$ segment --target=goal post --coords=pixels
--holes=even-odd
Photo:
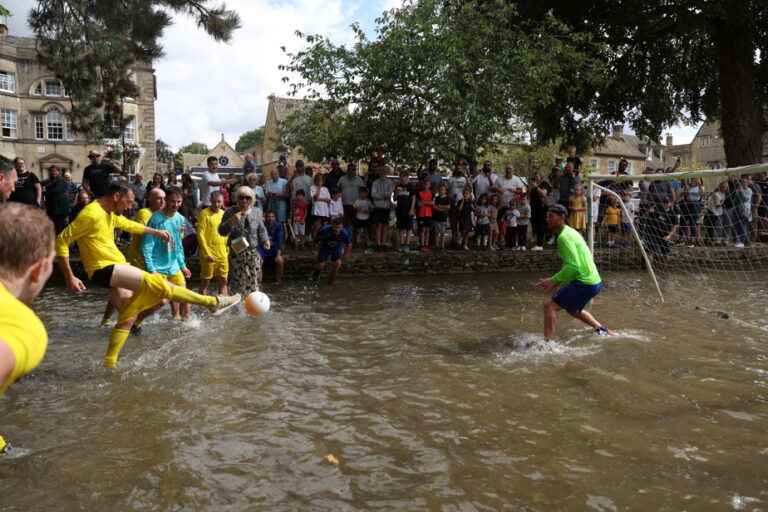
[[[583,178],[587,191],[587,242],[602,270],[627,269],[629,261],[636,268],[645,267],[662,301],[663,296],[659,282],[674,278],[680,272],[706,274],[716,278],[726,272],[747,280],[764,280],[768,275],[768,163],[735,168],[634,175],[590,175]]]

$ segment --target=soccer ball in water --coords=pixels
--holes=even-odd
[[[244,302],[244,308],[247,314],[251,316],[261,316],[269,311],[271,302],[268,296],[264,293],[259,291],[255,291],[245,297]]]

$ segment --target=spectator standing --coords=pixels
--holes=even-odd
[[[70,200],[70,204],[72,205],[75,203],[78,192],[78,186],[72,182],[72,174],[68,171],[63,172],[63,177],[67,187],[67,194]]]
[[[199,185],[199,190],[200,204],[201,208],[206,208],[210,206],[211,195],[213,192],[220,191],[224,192],[225,186],[234,183],[235,179],[224,179],[218,175],[219,164],[218,160],[215,156],[211,156],[206,159],[207,170],[202,173],[201,179]],[[227,198],[224,196],[225,206],[227,203]]]
[[[60,233],[65,228],[69,221],[70,205],[70,199],[68,193],[68,188],[66,183],[61,175],[61,170],[56,166],[49,167],[49,180],[46,182],[44,195],[46,212],[54,225],[56,234]]]
[[[501,195],[500,198],[500,206],[504,207],[509,206],[518,190],[525,191],[525,185],[521,178],[515,175],[514,176],[512,164],[505,167],[505,174],[503,178],[497,178],[494,191]]]
[[[577,183],[572,164],[567,163],[564,172],[559,178],[558,184],[559,194],[559,201],[564,207],[569,208],[570,204],[570,200],[574,193]]]
[[[227,281],[229,270],[227,239],[219,233],[219,227],[223,218],[223,198],[220,192],[214,192],[210,200],[210,206],[201,210],[200,214],[197,216],[196,233],[198,241],[200,269],[200,294],[204,295],[208,294],[208,287],[211,280],[217,280],[219,295],[227,295]]]
[[[533,176],[529,194],[529,203],[531,211],[531,216],[532,230],[535,237],[535,245],[532,250],[537,251],[541,251],[545,242],[548,230],[546,216],[548,207],[552,204],[550,194],[551,188],[548,182],[542,179],[538,173]]]
[[[438,162],[435,158],[429,160],[427,168],[427,176],[430,181],[431,185],[431,190],[436,193],[438,192],[440,187],[443,183],[443,176],[439,173]]]
[[[515,201],[515,208],[518,212],[516,235],[516,244],[519,251],[527,251],[528,232],[531,218],[531,209],[529,203],[528,196],[525,194],[517,194]]]
[[[474,210],[475,206],[472,197],[472,192],[470,188],[465,188],[463,192],[462,198],[457,205],[456,209],[458,213],[459,229],[462,236],[461,243],[461,247],[466,251],[470,251],[468,244],[469,238],[474,229],[473,222]]]
[[[243,172],[245,175],[256,172],[256,167],[253,161],[253,158],[251,154],[246,154],[245,157],[245,162],[243,166]]]
[[[17,179],[15,189],[10,196],[9,200],[11,201],[39,207],[42,205],[42,186],[37,176],[25,168],[25,161],[18,157],[13,160],[13,164],[16,171]]]
[[[431,190],[431,182],[428,176],[422,183],[422,189],[417,196],[417,203],[416,214],[420,240],[420,248],[421,252],[429,252],[429,242],[432,225],[433,209],[433,194]]]
[[[339,217],[343,219],[344,215],[344,210],[341,190],[337,189],[333,189],[331,192],[331,201],[329,204],[329,216],[331,219]]]
[[[89,193],[85,189],[81,189],[78,193],[76,197],[75,202],[70,211],[69,218],[69,223],[73,222],[82,209],[90,203],[91,197]]]
[[[726,182],[721,182],[718,187],[709,197],[707,207],[709,213],[711,236],[714,244],[718,245],[724,243],[725,236],[723,219],[724,217],[724,206],[726,195],[728,192],[728,186]]]
[[[355,164],[351,163],[347,167],[347,172],[338,180],[337,187],[342,191],[342,197],[344,213],[344,220],[345,226],[351,226],[355,217],[354,203],[359,199],[359,189],[365,185],[363,181],[357,174]]]
[[[463,236],[460,227],[460,213],[458,205],[463,200],[464,190],[468,188],[468,179],[465,174],[466,164],[464,160],[458,160],[455,165],[452,177],[448,181],[448,190],[452,205],[449,217],[451,226],[452,242],[455,247],[462,247]]]
[[[575,193],[571,198],[569,204],[570,215],[568,221],[571,227],[580,233],[584,238],[586,231],[587,201],[582,185],[576,185]]]
[[[288,188],[288,181],[284,178],[280,177],[277,169],[271,169],[270,178],[266,183],[267,209],[275,212],[278,222],[285,224],[288,218],[288,205],[290,196]]]
[[[324,174],[316,173],[313,179],[314,183],[311,188],[312,208],[313,221],[312,234],[314,240],[322,226],[328,223],[330,219],[330,210],[329,206],[331,201],[331,197],[329,191],[324,185]]]
[[[490,193],[492,188],[496,186],[497,177],[496,173],[492,171],[492,163],[489,161],[485,161],[480,173],[475,178],[473,181],[474,192],[475,198],[479,198],[482,196]]]
[[[112,167],[102,162],[102,155],[91,150],[87,156],[91,163],[85,167],[83,177],[83,187],[88,191],[92,198],[96,199],[105,195],[111,182]]]
[[[282,284],[284,269],[284,259],[282,253],[282,240],[284,239],[283,228],[283,224],[277,220],[275,212],[267,211],[266,214],[265,225],[269,242],[269,248],[265,247],[264,243],[259,244],[259,250],[263,263],[263,267],[274,270],[277,286]]]
[[[359,190],[359,198],[353,205],[355,210],[354,231],[353,241],[355,245],[359,245],[363,243],[363,237],[365,237],[365,243],[367,244],[370,222],[370,217],[373,210],[373,204],[368,197],[368,189],[362,185]]]
[[[572,167],[574,175],[579,176],[582,165],[582,161],[577,154],[577,150],[575,146],[572,145],[568,147],[568,156],[566,159],[566,164],[570,164]]]
[[[691,246],[701,244],[701,227],[700,216],[702,207],[703,187],[699,178],[693,178],[686,185],[683,190],[684,198],[684,207],[683,216],[686,239]]]
[[[166,191],[165,180],[161,173],[154,173],[151,181],[147,185],[145,193],[145,198],[148,196],[149,192],[155,188],[160,188],[164,192]]]
[[[383,250],[385,241],[389,240],[390,230],[389,224],[392,205],[392,196],[394,189],[394,185],[387,175],[387,167],[381,165],[377,170],[378,177],[373,183],[371,190],[371,197],[374,207],[371,219],[375,233],[375,242],[377,250]]]
[[[306,199],[311,198],[311,192],[310,190],[313,184],[313,177],[307,174],[304,161],[302,160],[297,160],[295,164],[295,171],[294,175],[291,179],[290,183],[291,199],[295,198],[297,191],[302,190]]]
[[[336,189],[338,182],[345,174],[344,172],[340,167],[339,161],[336,159],[331,159],[331,170],[327,175],[325,179],[325,186],[331,191]]]
[[[189,173],[183,173],[181,181],[181,192],[182,190],[183,201],[180,213],[190,222],[194,224],[196,221],[196,213],[200,203],[199,190],[192,177]]]
[[[604,220],[608,233],[608,247],[614,247],[616,237],[619,232],[619,227],[621,216],[621,211],[618,206],[617,200],[612,196],[610,199],[609,205],[606,210]]]
[[[254,207],[254,192],[250,187],[242,186],[236,190],[237,205],[227,209],[223,216],[219,229],[219,234],[228,237],[229,259],[229,288],[231,293],[238,293],[246,295],[258,290],[260,286],[262,261],[258,248],[261,243],[267,251],[271,247],[267,231],[264,224],[262,210]]]
[[[407,252],[409,249],[408,241],[410,232],[413,227],[413,198],[407,183],[402,183],[402,178],[395,187],[394,196],[395,208],[396,228],[398,232],[398,250]]]
[[[131,187],[134,192],[135,201],[139,209],[145,207],[145,198],[146,188],[143,182],[143,178],[142,174],[138,172],[134,174],[133,181],[131,184]]]
[[[295,244],[300,247],[305,242],[306,224],[308,215],[309,205],[307,201],[303,189],[298,189],[292,203],[292,230]]]
[[[448,188],[446,184],[441,184],[434,199],[433,214],[432,218],[433,222],[433,227],[436,237],[435,241],[437,250],[441,250],[445,249],[445,237],[448,226],[448,217],[451,207],[451,199],[448,194]]]

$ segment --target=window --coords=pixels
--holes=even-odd
[[[598,159],[591,159],[590,163],[590,167],[594,169],[598,169],[599,167],[599,163]]]
[[[61,82],[57,80],[45,80],[45,92],[46,96],[58,96],[56,97],[64,96],[64,89]]]
[[[41,140],[45,139],[45,125],[43,115],[35,115],[34,117],[35,133],[35,137],[37,140]]]
[[[71,121],[68,115],[64,115],[64,131],[65,139],[69,141],[75,140],[74,139],[74,132],[71,125]]]
[[[47,137],[50,140],[64,140],[64,120],[62,115],[58,109],[51,109],[46,115]]]
[[[6,109],[2,109],[0,113],[2,116],[2,138],[16,138],[17,134],[17,112],[14,110]]]
[[[616,172],[618,167],[617,162],[613,160],[609,160],[608,163],[608,172],[610,173],[614,173]]]
[[[15,74],[8,72],[4,71],[0,71],[0,90],[8,92],[15,92],[16,88]]]
[[[135,143],[136,139],[136,121],[134,117],[125,127],[124,136],[126,142]]]

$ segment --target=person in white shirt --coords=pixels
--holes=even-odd
[[[321,227],[330,221],[329,203],[331,202],[331,197],[329,191],[324,185],[324,174],[316,173],[313,179],[314,183],[311,188],[312,214],[315,218],[312,229],[312,235],[314,240]]]
[[[492,165],[490,161],[485,161],[480,173],[475,177],[473,182],[474,188],[474,195],[476,199],[481,197],[489,193],[491,189],[496,184],[497,176],[492,169]]]
[[[344,207],[342,197],[342,193],[340,189],[335,189],[331,195],[331,201],[328,206],[329,208],[329,216],[331,219],[340,218],[344,218]]]
[[[279,177],[279,173],[277,169],[273,168],[270,174],[270,178],[265,185],[265,190],[267,198],[267,209],[276,212],[277,221],[283,224],[287,222],[288,216],[288,200],[289,196],[288,187],[288,182],[285,178]]]
[[[217,157],[211,156],[206,159],[208,170],[203,173],[199,185],[199,191],[201,199],[200,204],[201,210],[210,206],[210,197],[212,193],[220,191],[221,186],[228,185],[235,183],[236,179],[232,178],[228,179],[222,179],[218,174],[219,163]]]
[[[509,206],[517,191],[521,191],[525,194],[525,184],[521,178],[513,174],[513,168],[511,165],[507,165],[505,169],[505,176],[502,178],[497,178],[495,184],[492,188],[493,191],[501,195],[501,206]]]
[[[355,214],[354,203],[358,200],[360,188],[365,186],[364,181],[357,175],[357,171],[354,163],[349,163],[347,167],[347,173],[338,180],[337,187],[342,193],[342,199],[344,210],[344,223],[346,227],[352,225]]]

